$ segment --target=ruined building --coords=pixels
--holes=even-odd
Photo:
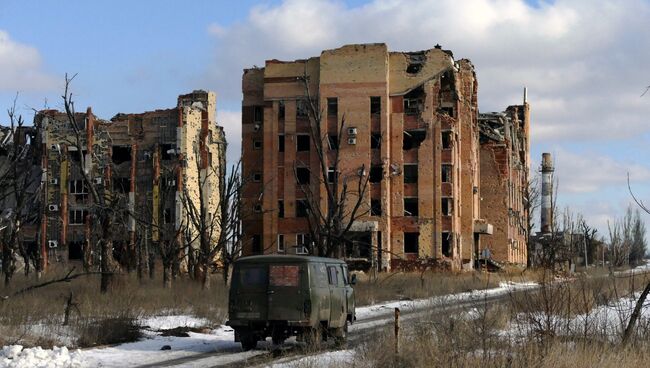
[[[218,210],[219,194],[225,161],[225,138],[222,127],[216,123],[216,97],[213,92],[196,91],[179,97],[175,108],[132,114],[118,114],[109,121],[97,118],[89,107],[85,113],[76,113],[76,120],[79,125],[80,145],[76,144],[76,134],[65,113],[53,110],[39,111],[35,118],[35,125],[42,126],[43,212],[40,234],[40,242],[50,262],[54,260],[80,259],[91,256],[89,245],[96,242],[88,214],[95,204],[80,170],[85,170],[93,180],[91,184],[102,193],[120,198],[118,205],[124,213],[114,231],[114,254],[117,260],[128,266],[135,260],[135,246],[137,242],[153,247],[167,234],[176,234],[181,244],[196,237],[190,235],[196,232],[189,223],[187,216],[189,201],[206,211],[208,218]],[[182,225],[185,229],[182,234],[176,232]],[[197,205],[202,197],[206,206]]]
[[[529,210],[527,199],[530,166],[529,145],[530,109],[525,97],[523,105],[509,106],[504,112],[479,114],[480,139],[480,174],[481,214],[493,224],[493,234],[481,245],[489,250],[489,257],[497,262],[527,264],[527,246],[529,227]]]
[[[286,62],[269,59],[263,68],[245,69],[243,77],[242,144],[243,175],[252,178],[244,190],[244,204],[257,209],[255,214],[243,222],[244,254],[277,253],[301,253],[309,239],[305,207],[310,205],[309,200],[323,202],[324,186],[348,176],[368,175],[369,187],[363,198],[364,213],[351,228],[356,240],[346,251],[345,258],[364,258],[371,267],[387,269],[431,262],[459,269],[465,264],[470,266],[478,256],[483,236],[492,232],[490,218],[482,215],[480,203],[480,151],[476,76],[470,60],[455,60],[451,52],[438,47],[421,52],[389,52],[385,44],[360,44],[322,51],[320,57]],[[321,181],[323,168],[332,169],[318,158],[310,129],[309,95],[317,108],[323,136],[327,136],[327,160],[338,149],[342,160],[336,172],[328,173],[328,184]],[[308,185],[321,195],[311,199],[305,197],[299,185]],[[345,120],[344,138],[337,136]],[[331,142],[341,142],[337,148]]]

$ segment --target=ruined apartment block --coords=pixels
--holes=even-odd
[[[306,173],[304,179],[316,186],[321,175],[319,161],[309,136],[309,122],[305,109],[306,89],[302,80],[308,77],[311,96],[317,96],[319,107],[325,117],[327,134],[334,136],[345,117],[345,130],[340,147],[342,160],[337,177],[356,172],[364,165],[368,170],[370,188],[364,201],[367,214],[353,225],[357,241],[346,249],[346,258],[365,258],[369,266],[384,270],[431,262],[458,269],[476,259],[482,236],[491,232],[491,226],[480,214],[479,137],[476,76],[470,60],[455,60],[451,52],[438,47],[421,52],[389,52],[385,44],[359,44],[323,51],[319,57],[288,62],[268,60],[263,68],[245,69],[243,77],[242,142],[244,176],[254,178],[247,185],[243,194],[245,205],[258,209],[253,217],[243,222],[245,254],[276,253],[300,253],[309,240],[304,208],[306,198],[299,189],[294,168]]]
[[[175,233],[187,215],[181,199],[184,192],[193,202],[198,203],[201,190],[208,201],[205,210],[214,214],[218,208],[221,171],[225,166],[225,138],[222,127],[216,124],[216,96],[213,92],[195,91],[189,94],[178,96],[178,107],[135,114],[118,114],[109,121],[98,119],[89,108],[85,113],[78,113],[76,119],[81,125],[82,136],[81,151],[73,144],[75,135],[65,113],[53,110],[39,111],[35,118],[35,124],[43,124],[43,153],[42,162],[44,186],[44,211],[40,239],[50,261],[57,260],[74,260],[91,257],[89,245],[94,243],[88,216],[93,200],[83,179],[80,155],[84,155],[88,172],[93,182],[102,192],[120,196],[120,204],[124,211],[123,221],[115,225],[114,238],[114,254],[116,259],[127,267],[135,261],[135,242],[147,242],[153,245],[162,240],[162,233]]]
[[[481,245],[489,250],[492,259],[504,263],[526,264],[527,260],[528,222],[529,210],[526,205],[526,191],[528,187],[530,165],[529,146],[530,109],[525,97],[522,105],[509,106],[504,112],[479,114],[480,137],[480,158],[481,214],[493,224],[493,234]]]

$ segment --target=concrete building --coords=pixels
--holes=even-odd
[[[183,197],[197,203],[201,195],[207,200],[205,210],[212,214],[218,210],[221,182],[225,165],[225,138],[222,127],[216,123],[216,96],[213,92],[196,91],[179,97],[177,107],[135,114],[118,114],[109,121],[97,118],[89,107],[85,113],[77,113],[76,120],[81,126],[81,152],[77,146],[74,131],[65,113],[54,110],[38,111],[34,124],[42,126],[43,211],[40,240],[50,262],[57,260],[80,259],[90,257],[88,244],[93,244],[88,215],[94,204],[80,170],[85,169],[103,195],[113,195],[119,198],[119,205],[124,211],[122,222],[115,224],[114,245],[116,259],[126,266],[135,261],[135,245],[138,241],[155,243],[160,241],[160,232],[166,228],[178,228],[187,221]],[[82,168],[80,155],[84,155],[86,167]]]
[[[479,113],[480,139],[480,170],[481,214],[493,224],[493,235],[482,244],[492,260],[503,263],[527,264],[528,221],[529,209],[526,203],[526,191],[528,187],[530,164],[529,149],[530,106],[525,99],[522,105],[509,106],[503,113]]]
[[[323,116],[322,131],[331,138],[345,118],[345,136],[338,148],[343,159],[336,177],[341,178],[358,172],[361,167],[369,168],[370,187],[363,199],[366,214],[353,226],[358,240],[345,256],[364,257],[373,268],[386,269],[412,266],[416,264],[437,264],[456,269],[472,265],[479,252],[482,234],[490,234],[492,226],[481,215],[480,197],[479,134],[477,98],[478,86],[473,66],[468,59],[455,60],[451,52],[438,47],[420,52],[389,52],[385,44],[360,44],[322,51],[320,57],[286,62],[270,59],[263,68],[245,69],[243,79],[242,134],[243,174],[254,179],[246,185],[243,197],[245,205],[256,208],[257,212],[243,224],[245,254],[301,252],[307,241],[307,220],[304,216],[304,196],[298,188],[296,169],[303,170],[307,181],[322,193],[321,166],[310,137],[310,121],[305,107],[307,92],[304,81],[307,77],[310,94]]]

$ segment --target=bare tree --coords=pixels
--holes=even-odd
[[[540,199],[539,176],[535,176],[528,180],[524,188],[523,193],[524,210],[526,214],[526,230],[527,258],[527,267],[531,267],[533,264],[534,249],[532,247],[533,245],[531,239],[533,229],[535,225],[533,218],[534,214],[541,204]]]
[[[343,257],[345,244],[353,240],[351,229],[354,223],[369,212],[367,197],[369,178],[369,174],[365,165],[347,172],[342,172],[340,150],[343,134],[346,128],[346,120],[344,114],[337,128],[337,135],[333,137],[327,134],[326,120],[323,115],[323,110],[319,108],[318,96],[313,96],[310,88],[309,77],[305,74],[302,78],[306,97],[299,101],[306,109],[309,122],[310,137],[318,159],[318,174],[309,176],[316,179],[316,183],[307,183],[299,177],[297,165],[293,169],[301,192],[306,198],[306,212],[312,244],[305,244],[309,253],[321,256],[334,257]]]

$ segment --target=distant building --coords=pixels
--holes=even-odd
[[[451,52],[438,47],[420,52],[389,52],[385,44],[359,44],[323,51],[319,57],[288,62],[268,60],[263,68],[246,69],[243,76],[242,143],[243,174],[254,179],[246,185],[243,195],[245,206],[259,209],[255,215],[243,222],[244,254],[279,253],[300,253],[309,240],[304,208],[306,199],[299,189],[294,170],[300,170],[304,177],[299,178],[319,192],[321,172],[318,158],[309,137],[309,120],[305,109],[306,91],[302,79],[308,78],[311,91],[326,121],[326,134],[336,135],[344,116],[347,128],[338,148],[343,159],[338,177],[355,172],[364,165],[369,170],[370,189],[363,200],[367,214],[353,225],[357,241],[346,248],[346,258],[365,258],[368,264],[379,269],[391,269],[430,262],[445,264],[453,269],[472,265],[482,249],[483,236],[492,232],[491,219],[481,213],[479,124],[478,120],[477,83],[473,65],[468,59],[455,60]],[[321,200],[324,188],[320,186]]]

